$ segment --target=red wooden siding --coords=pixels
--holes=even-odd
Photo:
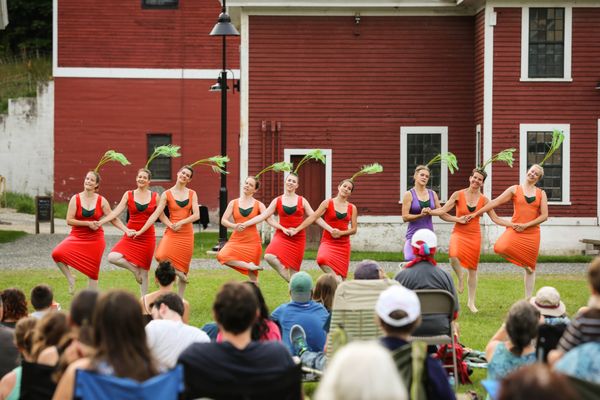
[[[249,116],[249,169],[251,173],[260,169],[266,160],[262,160],[261,121],[279,121],[281,125],[281,149],[278,158],[283,158],[283,148],[333,148],[333,194],[340,179],[349,177],[363,164],[378,161],[384,165],[384,173],[358,179],[352,198],[362,214],[377,215],[399,214],[400,208],[400,126],[449,126],[449,149],[459,156],[461,171],[450,178],[449,192],[464,187],[474,162],[474,118],[473,109],[474,87],[474,17],[363,17],[357,27],[353,17],[288,17],[250,16],[249,70],[250,93]]]
[[[170,10],[142,9],[140,0],[129,1],[115,0],[59,0],[58,5],[58,67],[160,68],[204,69],[221,68],[222,41],[220,37],[210,37],[209,33],[216,22],[221,8],[219,0],[180,0],[178,9]],[[228,38],[228,68],[239,68],[239,38]]]
[[[519,123],[568,123],[571,127],[571,206],[550,206],[550,216],[596,217],[596,194],[597,178],[597,121],[600,116],[600,94],[594,88],[598,80],[598,66],[600,62],[600,8],[573,8],[572,82],[520,82],[521,8],[497,8],[497,24],[494,29],[493,152],[509,147],[519,147]],[[493,196],[500,194],[506,187],[519,182],[518,158],[513,169],[500,165],[494,166]]]
[[[108,198],[110,202],[117,202],[125,190],[135,188],[135,176],[137,169],[143,166],[146,160],[146,134],[151,133],[172,133],[172,143],[182,145],[182,157],[173,160],[173,179],[178,168],[186,163],[220,153],[220,94],[207,92],[210,82],[204,80],[161,80],[89,79],[57,78],[55,82],[55,196],[60,199],[68,199],[72,194],[82,190],[83,179],[87,170],[93,168],[106,150],[113,148],[125,154],[131,162],[130,166],[124,167],[114,163],[107,164],[101,169],[102,181],[100,193]],[[220,178],[207,167],[197,166],[190,187],[197,191],[200,203],[213,208],[218,208]],[[239,148],[235,133],[228,143],[229,155],[232,160],[228,167],[230,174],[228,178],[230,197],[237,196],[239,177]],[[239,107],[237,99],[232,99],[229,108],[229,132],[237,132],[239,128]],[[169,182],[153,182],[167,188],[174,184],[174,180]]]

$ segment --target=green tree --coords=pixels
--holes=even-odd
[[[52,0],[9,0],[7,5],[8,11],[9,23],[5,29],[0,31],[0,54],[9,57],[19,56],[26,58],[45,56],[50,55],[52,48]]]

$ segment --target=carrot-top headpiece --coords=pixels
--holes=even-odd
[[[154,148],[154,151],[147,161],[144,168],[149,168],[150,163],[155,159],[159,157],[163,157],[176,158],[182,156],[179,152],[180,146],[168,144],[169,145],[165,145],[159,146]]]
[[[301,166],[310,160],[315,160],[325,164],[326,161],[325,154],[321,149],[314,149],[310,151],[309,151],[301,160],[293,171],[293,174],[297,175],[299,170]]]
[[[131,164],[126,157],[121,153],[116,152],[113,150],[108,150],[102,157],[97,165],[94,169],[95,172],[98,173],[101,167],[108,162],[113,161],[119,162],[124,166]]]
[[[560,148],[565,137],[563,132],[557,129],[556,128],[553,132],[552,139],[549,150],[547,152],[544,158],[538,165],[543,166],[544,162],[548,160],[557,149]]]
[[[437,163],[445,163],[447,166],[452,175],[458,168],[459,170],[456,156],[450,152],[441,153],[432,158],[426,165],[428,167]]]
[[[517,150],[514,148],[509,148],[504,150],[494,155],[480,166],[476,168],[477,170],[484,171],[486,167],[494,162],[500,161],[505,162],[508,166],[512,168],[514,160],[513,153]]]
[[[258,180],[260,176],[261,175],[269,171],[278,172],[289,172],[293,169],[293,164],[289,162],[281,161],[282,162],[277,162],[265,168],[258,173],[253,177],[257,180]]]
[[[365,165],[357,172],[350,178],[350,181],[354,182],[357,177],[363,175],[380,173],[383,172],[383,166],[378,163],[374,163],[369,165]]]
[[[203,165],[210,166],[214,172],[223,174],[227,174],[228,172],[224,170],[225,164],[230,161],[229,157],[226,155],[217,155],[215,156],[198,160],[188,166],[193,167],[197,165]]]

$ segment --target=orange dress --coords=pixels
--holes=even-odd
[[[481,217],[477,216],[465,224],[456,223],[453,229],[450,239],[449,252],[449,256],[457,258],[461,266],[465,268],[476,270],[480,259],[481,239],[481,233],[479,221]],[[459,196],[456,202],[456,217],[460,217],[471,214],[482,208],[486,202],[486,197],[481,195],[473,211],[469,210],[467,206],[466,195],[464,190],[459,192]]]
[[[241,231],[234,231],[225,246],[217,253],[217,260],[222,264],[232,261],[241,261],[254,264],[259,266],[262,250],[261,239],[257,229],[256,224]],[[255,201],[251,211],[248,216],[243,216],[240,211],[238,198],[233,201],[233,218],[236,223],[242,223],[251,219],[260,214],[258,201]],[[232,267],[244,275],[248,275],[248,270]]]
[[[496,242],[494,248],[495,252],[516,265],[523,267],[529,267],[534,270],[536,266],[540,242],[540,226],[538,225],[526,229],[522,232],[517,232],[511,227],[507,227],[505,231]],[[540,215],[540,207],[542,195],[542,190],[537,187],[535,199],[532,203],[528,203],[520,185],[518,185],[513,199],[514,214],[511,222],[519,224],[530,222]]]
[[[166,261],[170,261],[174,268],[186,274],[189,272],[189,267],[193,252],[194,242],[193,227],[191,222],[182,226],[180,230],[176,232],[167,227],[155,253],[155,259],[159,262]],[[194,191],[190,189],[188,199],[183,202],[177,202],[173,196],[170,190],[166,190],[167,204],[170,215],[170,221],[174,223],[182,220],[188,217],[192,214],[192,204]]]

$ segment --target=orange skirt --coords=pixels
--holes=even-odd
[[[242,261],[248,263],[252,263],[258,266],[260,263],[260,259],[262,252],[262,248],[260,236],[255,225],[241,232],[235,230],[226,244],[217,254],[217,260],[222,264],[232,261]],[[248,270],[232,267],[242,274],[247,275]]]
[[[476,270],[480,259],[481,239],[481,233],[478,229],[477,232],[466,232],[462,230],[458,230],[455,228],[451,234],[449,248],[449,256],[457,258],[459,261],[461,266],[468,269]]]
[[[523,267],[528,267],[535,271],[539,252],[540,240],[540,228],[537,226],[532,228],[529,228],[522,232],[517,232],[511,227],[507,227],[505,231],[496,242],[494,247],[494,251],[515,265]]]
[[[179,231],[175,232],[168,228],[166,228],[163,238],[160,241],[155,254],[155,259],[159,262],[166,261],[170,261],[174,268],[186,274],[188,273],[191,260],[193,253],[194,241],[193,228],[191,222],[181,227]]]

